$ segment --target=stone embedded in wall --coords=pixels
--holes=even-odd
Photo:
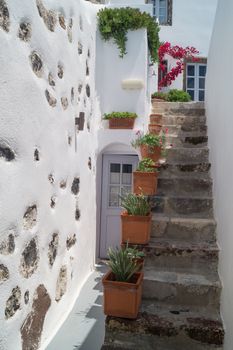
[[[77,241],[76,234],[74,234],[72,235],[67,237],[66,244],[66,246],[68,250],[74,245],[75,245],[76,241]]]
[[[72,144],[72,136],[68,135],[68,145],[71,146]]]
[[[18,35],[21,40],[27,42],[29,41],[32,35],[32,30],[31,23],[27,22],[21,22],[19,26],[19,28]]]
[[[83,21],[81,16],[79,16],[79,26],[81,31],[83,31]]]
[[[92,57],[91,56],[91,52],[89,47],[87,54],[88,58]]]
[[[80,187],[80,178],[76,177],[77,178],[74,178],[71,189],[71,192],[75,195],[77,195],[79,193]]]
[[[15,155],[13,151],[7,146],[1,145],[0,143],[0,159],[3,158],[7,161],[11,161],[15,159]]]
[[[5,318],[7,319],[11,318],[15,314],[18,309],[20,309],[21,297],[21,291],[19,287],[18,286],[14,288],[13,287],[11,294],[6,303],[5,312]]]
[[[10,20],[9,11],[5,1],[4,0],[0,0],[0,27],[7,32],[9,32],[10,26]]]
[[[5,281],[9,279],[9,271],[7,267],[5,265],[1,264],[0,265],[0,284]]]
[[[50,200],[50,206],[53,210],[55,208],[57,200],[56,196],[52,196]]]
[[[55,299],[58,303],[61,300],[62,296],[66,293],[67,287],[67,268],[65,265],[61,267],[57,281],[56,288],[56,295]]]
[[[78,42],[78,53],[80,56],[83,52],[83,46],[81,42]]]
[[[26,305],[28,304],[29,300],[29,290],[27,290],[24,294],[24,301]]]
[[[59,78],[62,79],[64,74],[64,68],[62,64],[60,62],[58,65],[58,73],[57,73]]]
[[[64,111],[65,110],[68,108],[68,99],[65,97],[61,97],[61,103]]]
[[[22,346],[22,350],[36,350],[40,348],[41,335],[43,330],[44,320],[47,312],[51,304],[51,299],[44,285],[40,284],[37,288],[33,300],[32,309],[26,318],[21,327],[20,332],[21,330]]]
[[[48,90],[46,88],[45,95],[48,102],[51,107],[55,107],[57,103],[57,102],[56,98],[52,96]]]
[[[49,244],[49,248],[48,253],[49,263],[51,267],[52,267],[56,258],[57,254],[58,246],[59,242],[59,238],[58,233],[53,233],[52,239]]]
[[[67,186],[67,181],[66,180],[62,180],[60,183],[60,187],[61,189],[65,189]]]
[[[65,17],[61,14],[59,14],[59,23],[61,27],[65,30],[66,30]]]
[[[75,120],[75,124],[80,132],[81,131],[84,129],[85,119],[85,114],[84,112],[80,112],[79,115],[79,117],[76,117]]]
[[[37,149],[35,149],[34,154],[34,159],[35,161],[39,161],[40,159],[39,150]]]
[[[83,85],[81,84],[79,84],[78,89],[78,93],[81,94]]]
[[[37,52],[35,51],[33,51],[29,57],[31,64],[33,72],[40,78],[42,77],[43,73],[43,62],[41,58]]]
[[[37,207],[34,203],[34,205],[28,207],[24,215],[23,220],[23,229],[25,230],[29,230],[33,228],[37,223]]]
[[[20,267],[20,273],[24,276],[22,277],[28,278],[34,273],[38,266],[39,258],[39,253],[37,245],[36,240],[34,237],[27,245],[24,250],[22,254],[21,262]]]
[[[42,18],[45,24],[50,31],[54,32],[57,21],[57,16],[55,12],[50,10],[47,10],[43,4],[42,0],[36,0],[36,2],[39,14]]]
[[[88,83],[86,86],[86,94],[89,99],[91,93],[90,92],[90,87]]]
[[[52,184],[53,184],[55,180],[53,174],[49,174],[48,177],[49,182]]]
[[[71,103],[74,104],[74,87],[72,87],[71,90]]]
[[[55,85],[55,80],[52,73],[50,72],[49,71],[48,78],[49,85],[54,87]]]
[[[91,171],[92,168],[92,164],[91,157],[89,157],[88,162],[88,166]]]
[[[89,76],[90,71],[89,73],[89,68],[88,61],[86,61],[86,76]]]
[[[87,129],[90,133],[90,121],[87,121]]]
[[[75,220],[78,221],[79,221],[79,220],[81,216],[80,209],[78,208],[76,208],[75,213]]]
[[[7,238],[1,241],[0,242],[0,254],[4,255],[8,255],[13,253],[15,249],[15,238],[13,233],[10,233]],[[9,230],[9,232],[11,231],[13,230]]]
[[[67,29],[67,33],[69,42],[72,43],[72,32],[73,22],[72,18],[70,18],[69,23]]]

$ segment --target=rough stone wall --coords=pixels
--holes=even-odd
[[[0,350],[35,349],[41,348],[54,333],[68,312],[92,266],[95,247],[95,147],[95,127],[99,114],[95,97],[94,73],[95,61],[96,6],[83,0],[0,0],[0,173],[0,341]]]

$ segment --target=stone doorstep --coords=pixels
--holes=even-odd
[[[154,99],[152,99],[151,102],[152,102],[152,106],[155,107],[159,106],[165,108],[165,107],[169,109],[178,109],[176,110],[182,109],[187,111],[190,110],[204,110],[205,112],[205,106],[204,102],[197,102],[193,101],[189,102],[175,102],[161,101],[157,101]],[[160,112],[155,112],[158,113]]]
[[[210,274],[201,272],[186,273],[184,270],[179,272],[166,270],[163,267],[150,269],[145,267],[144,271],[143,292],[143,299],[148,300],[153,300],[154,303],[159,302],[166,308],[167,303],[176,307],[178,305],[182,306],[182,308],[197,307],[205,307],[206,312],[218,309],[219,311],[220,303],[221,284],[217,272]]]
[[[140,312],[136,320],[132,320],[110,317],[106,317],[106,326],[107,342],[111,336],[113,342],[114,338],[117,338],[117,334],[124,334],[126,343],[131,334],[137,336],[137,335],[142,336],[146,335],[154,337],[164,338],[166,344],[170,338],[175,344],[176,338],[180,335],[185,335],[188,340],[196,342],[197,348],[198,349],[198,344],[213,345],[221,346],[223,344],[224,334],[223,326],[218,312],[208,315],[206,312],[205,308],[196,312],[191,309],[185,310],[181,307],[168,306],[160,308],[159,306],[143,301]],[[181,350],[187,350],[187,348],[182,347]],[[188,346],[188,341],[184,343]],[[211,346],[210,349],[214,349]]]
[[[209,218],[213,218],[213,201],[212,197],[195,197],[193,193],[190,193],[185,196],[159,196],[155,195],[150,197],[150,201],[152,212],[160,214],[163,213],[169,216],[175,216],[192,217]]]
[[[173,217],[169,217],[165,215],[161,214],[157,214],[152,216],[152,224],[151,237],[160,238],[160,237],[165,238],[175,239],[176,241],[197,242],[201,242],[212,243],[216,241],[216,222],[214,219],[198,218]]]

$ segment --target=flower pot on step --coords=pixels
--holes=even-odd
[[[160,124],[149,124],[149,125],[148,129],[151,134],[159,135],[162,129],[162,125]]]
[[[148,244],[149,240],[150,240],[151,228],[151,224],[152,218],[151,214],[144,216],[129,215],[125,212],[121,213],[122,238],[122,242],[130,244]]]
[[[145,158],[149,158],[156,162],[160,159],[162,150],[160,146],[149,146],[144,144],[140,146],[140,152],[143,159]]]
[[[133,129],[134,125],[135,118],[110,118],[109,121],[109,129]]]
[[[155,114],[151,114],[150,117],[150,123],[153,124],[162,124],[162,119],[163,115],[158,113],[153,113]]]
[[[154,171],[155,172],[144,172],[136,171],[134,172],[133,173],[133,191],[135,194],[139,194],[143,193],[145,195],[155,195],[157,190],[157,186],[158,178],[157,180],[158,174],[158,173]]]
[[[117,317],[134,319],[137,317],[139,309],[141,303],[143,272],[138,272],[134,274],[130,282],[123,282],[115,281],[114,275],[111,270],[105,274],[102,280],[103,285],[104,299],[104,311],[105,315],[113,316]]]

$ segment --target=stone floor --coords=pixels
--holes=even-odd
[[[83,287],[71,313],[51,342],[47,347],[46,350],[100,350],[104,341],[105,323],[105,318],[102,307],[102,289],[101,278],[106,267],[99,265],[94,273],[93,272]]]

